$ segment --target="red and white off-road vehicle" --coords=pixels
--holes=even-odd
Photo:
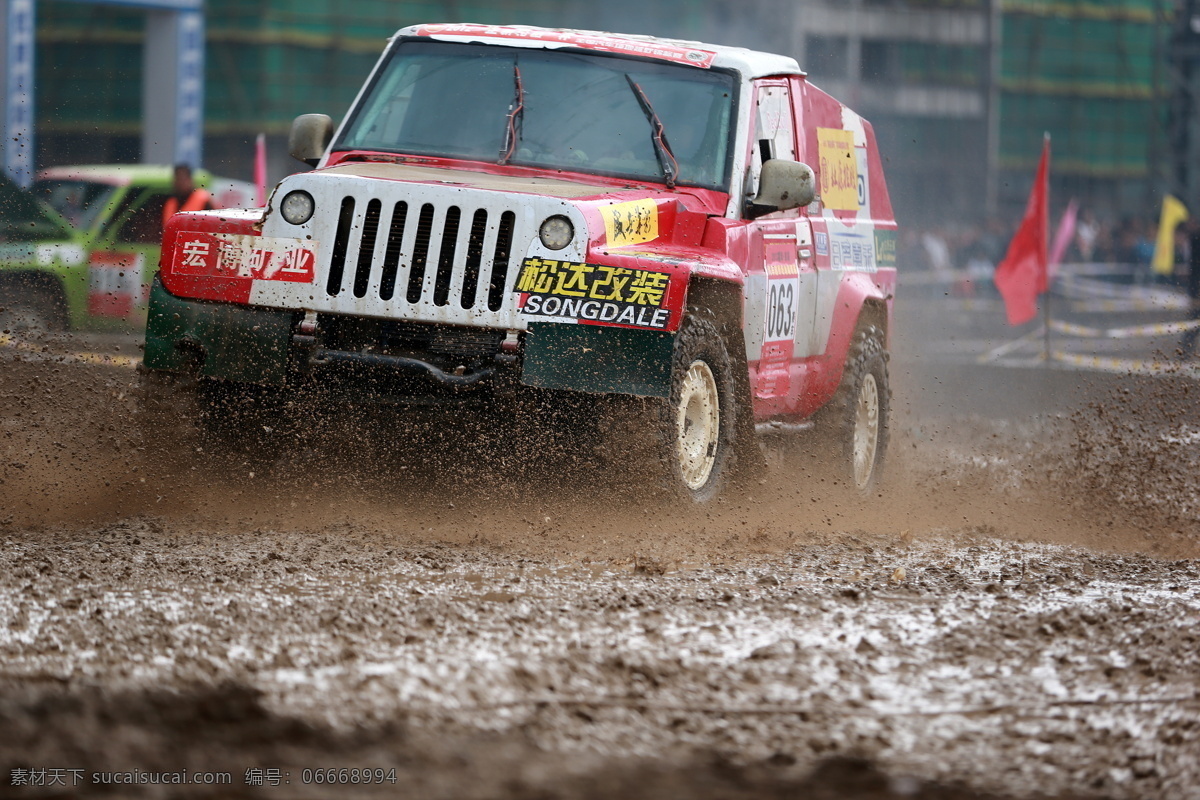
[[[483,25],[421,25],[397,32],[340,127],[321,114],[298,117],[291,134],[291,154],[317,168],[282,180],[265,209],[177,214],[163,237],[160,279],[154,283],[145,346],[145,376],[152,397],[172,378],[202,402],[240,391],[239,398],[319,392],[336,384],[338,402],[492,403],[521,393],[585,404],[614,398],[638,398],[625,427],[643,440],[671,492],[700,502],[715,496],[763,424],[815,421],[837,441],[840,472],[861,490],[876,484],[888,438],[887,357],[895,282],[896,228],[872,126],[808,82],[794,59],[724,46],[591,32]]]

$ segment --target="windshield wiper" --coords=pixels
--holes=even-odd
[[[674,190],[678,173],[678,163],[673,154],[666,139],[663,123],[653,108],[642,88],[626,72],[625,76],[634,93],[642,110],[652,127],[652,139],[658,160],[668,187]]]
[[[500,155],[498,163],[502,165],[506,164],[516,150],[520,137],[520,130],[523,126],[524,92],[519,67],[514,57],[513,72],[514,76],[514,96],[512,106],[506,118],[507,123],[505,141],[505,149]]]

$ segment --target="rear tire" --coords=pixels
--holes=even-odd
[[[279,413],[273,414],[274,406],[261,388],[195,377],[191,374],[146,370],[141,374],[141,413],[140,426],[143,446],[148,458],[159,469],[169,471],[188,466],[189,460],[197,453],[205,453],[207,458],[267,458],[276,453]]]
[[[818,415],[816,426],[826,442],[823,454],[832,457],[837,475],[859,493],[868,494],[876,490],[881,482],[890,431],[889,418],[891,394],[887,366],[889,355],[885,349],[883,332],[875,326],[866,326],[856,331],[845,366],[842,380],[832,402]]]
[[[197,409],[195,393],[195,379],[187,375],[153,370],[142,370],[139,382],[139,428],[143,453],[147,467],[157,472],[169,474],[186,468],[199,440],[195,424]]]

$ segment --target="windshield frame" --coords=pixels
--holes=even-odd
[[[408,43],[432,44],[449,49],[511,51],[519,59],[521,53],[553,54],[562,53],[593,60],[608,59],[682,70],[694,70],[720,74],[728,81],[729,101],[724,159],[719,179],[714,182],[689,180],[686,174],[676,181],[677,186],[719,191],[727,193],[731,190],[737,158],[736,147],[740,123],[740,102],[744,84],[737,70],[725,68],[702,68],[668,62],[657,58],[605,53],[578,47],[531,47],[473,42],[449,42],[422,36],[407,36],[396,39],[383,55],[340,126],[329,148],[326,161],[338,161],[336,153],[379,153],[395,156],[478,164],[501,169],[554,173],[560,175],[572,173],[643,184],[668,184],[668,177],[662,174],[600,169],[587,165],[571,166],[510,159],[503,163],[499,152],[492,158],[434,152],[418,148],[401,149],[357,146],[345,143],[357,120],[365,113],[377,87],[389,74],[388,67]],[[649,141],[653,132],[652,123],[647,120],[646,136]],[[669,138],[671,131],[668,126],[665,133]]]
[[[53,211],[71,231],[89,232],[98,230],[115,198],[122,193],[123,186],[106,181],[101,181],[78,177],[65,178],[59,177],[43,177],[36,180],[30,191],[44,207]],[[94,195],[78,208],[79,217],[75,219],[46,196],[48,189],[56,189],[84,191],[91,187],[98,187]]]

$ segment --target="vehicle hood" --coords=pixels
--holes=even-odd
[[[518,192],[566,198],[592,197],[616,191],[613,186],[598,182],[590,183],[535,176],[499,174],[468,170],[385,163],[356,162],[323,169],[322,174],[354,176],[379,179],[459,186],[497,191]]]
[[[392,181],[415,184],[437,190],[487,192],[497,196],[528,195],[528,201],[513,200],[526,206],[544,208],[544,214],[556,213],[544,205],[548,202],[562,207],[571,206],[586,220],[588,234],[583,251],[572,254],[564,251],[560,258],[586,258],[602,249],[637,247],[653,249],[700,245],[705,221],[709,216],[722,214],[727,202],[727,195],[718,191],[683,187],[672,190],[662,186],[619,182],[607,179],[588,180],[586,175],[555,176],[383,162],[351,162],[325,168],[305,175],[347,181]],[[297,185],[285,181],[279,188],[284,191]]]
[[[565,199],[628,200],[647,198],[678,200],[686,205],[706,208],[711,205],[715,214],[723,211],[725,194],[716,191],[681,187],[674,192],[662,187],[623,183],[600,179],[589,181],[586,175],[564,178],[486,172],[475,170],[380,162],[349,162],[318,170],[321,174],[401,181],[547,196]]]

